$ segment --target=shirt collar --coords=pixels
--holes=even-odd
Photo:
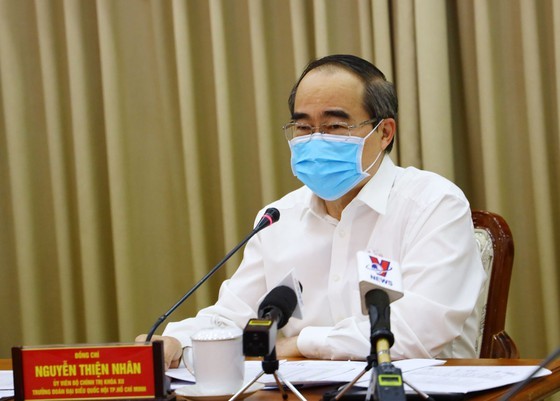
[[[382,162],[378,170],[375,174],[366,184],[358,194],[356,198],[376,211],[381,214],[385,214],[391,189],[392,188],[397,175],[397,168],[394,164],[389,155],[385,154],[383,158]]]

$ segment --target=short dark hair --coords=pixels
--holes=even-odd
[[[364,93],[363,106],[368,113],[371,119],[392,118],[396,120],[398,112],[398,101],[395,89],[393,83],[389,82],[381,71],[371,63],[359,57],[352,55],[338,54],[336,55],[330,55],[310,62],[300,76],[293,87],[288,100],[289,109],[292,116],[294,113],[294,107],[297,90],[302,79],[312,70],[326,66],[336,66],[355,74],[364,82]],[[392,140],[386,149],[387,154],[391,151],[393,144]]]

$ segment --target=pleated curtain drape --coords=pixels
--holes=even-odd
[[[0,313],[0,358],[9,357],[12,345],[128,341],[144,331],[249,232],[258,209],[300,185],[291,173],[289,149],[280,128],[289,118],[287,100],[292,84],[310,59],[334,53],[353,53],[374,62],[396,85],[400,102],[398,133],[392,157],[398,164],[436,171],[460,185],[475,208],[500,213],[510,224],[517,245],[506,328],[516,341],[523,357],[542,357],[559,345],[560,321],[560,180],[560,0],[0,0]],[[214,302],[221,281],[233,274],[242,255],[237,255],[170,318],[179,320]]]

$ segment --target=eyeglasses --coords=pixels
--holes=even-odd
[[[319,126],[312,126],[308,124],[293,122],[288,123],[282,127],[285,137],[289,141],[295,138],[313,134],[315,132],[322,134],[326,134],[344,136],[351,136],[351,131],[354,129],[359,128],[365,125],[373,123],[379,119],[375,118],[353,125],[351,125],[345,122],[340,122],[324,123]]]

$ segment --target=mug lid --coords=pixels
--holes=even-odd
[[[222,327],[220,328],[211,328],[201,329],[191,336],[191,339],[195,341],[206,341],[227,340],[234,339],[242,336],[243,333],[241,329],[237,327]]]

